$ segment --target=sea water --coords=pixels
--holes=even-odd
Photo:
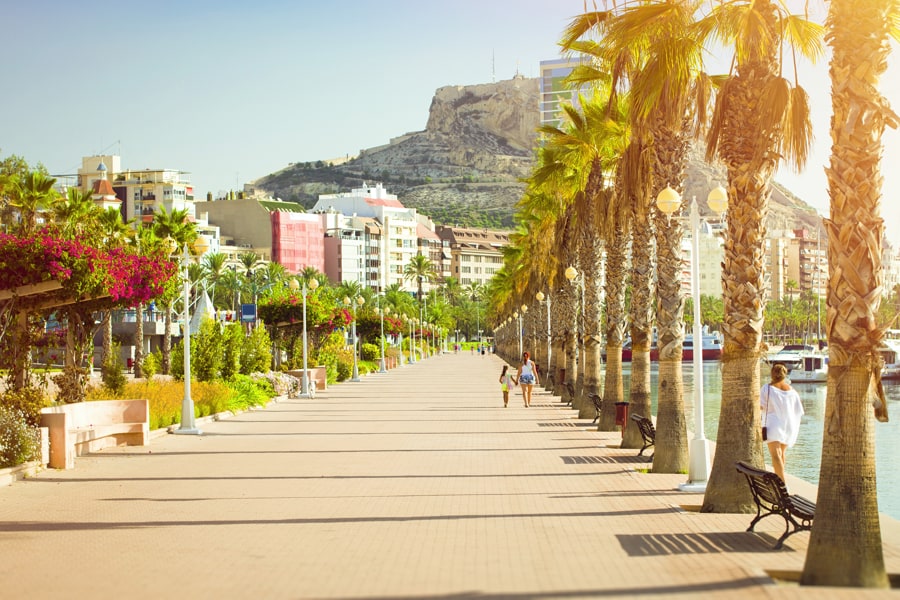
[[[900,461],[895,460],[900,454],[900,381],[884,381],[883,385],[888,404],[889,422],[875,424],[876,438],[876,474],[879,510],[895,519],[900,520]],[[793,384],[800,396],[804,411],[798,441],[787,453],[786,469],[788,473],[814,484],[818,483],[823,435],[826,392],[826,383]],[[717,437],[722,387],[721,363],[717,361],[704,361],[703,366],[704,414],[705,436],[714,441]],[[686,361],[683,365],[685,406],[689,431],[694,431],[693,378],[693,364]],[[658,364],[651,363],[651,389],[653,414],[657,413]],[[623,363],[626,400],[630,384],[630,363]],[[768,382],[768,366],[761,365],[761,384]],[[763,455],[770,466],[768,451]]]

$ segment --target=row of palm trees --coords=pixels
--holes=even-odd
[[[554,339],[552,375],[566,374],[560,392],[588,415],[587,394],[603,392],[600,428],[612,428],[614,402],[622,400],[621,349],[627,326],[632,343],[631,405],[638,413],[649,414],[649,352],[654,319],[660,347],[658,422],[653,472],[684,472],[689,464],[681,372],[684,300],[681,290],[681,207],[670,217],[654,206],[657,195],[705,195],[700,185],[685,190],[685,168],[692,145],[705,142],[707,161],[721,161],[727,173],[728,208],[723,269],[723,390],[717,449],[701,509],[706,512],[749,512],[754,502],[733,464],[739,459],[763,466],[758,397],[766,289],[764,249],[771,179],[780,164],[803,168],[812,136],[807,93],[784,73],[800,54],[814,60],[823,54],[823,38],[831,45],[833,155],[828,173],[831,214],[825,221],[830,273],[825,322],[830,351],[827,418],[816,520],[802,580],[809,584],[886,586],[875,492],[873,418],[869,406],[876,405],[876,417],[885,418],[883,397],[878,396],[880,326],[875,322],[881,297],[880,151],[882,131],[899,122],[876,87],[890,48],[887,41],[898,16],[897,0],[832,0],[825,27],[788,12],[778,0],[735,0],[710,3],[697,0],[660,0],[631,3],[575,17],[562,36],[561,47],[585,59],[569,79],[584,91],[574,106],[565,106],[565,124],[540,128],[545,141],[519,207],[518,228],[489,294],[497,325],[522,303],[530,304],[538,291],[550,291]],[[734,51],[729,73],[716,76],[706,73],[703,54],[716,44]],[[606,338],[607,367],[601,391],[600,340]],[[575,266],[578,286],[567,284],[562,272]],[[605,294],[605,320],[599,319],[601,284]],[[626,281],[631,294],[627,316],[624,301]],[[626,438],[623,443],[634,448],[640,441]]]

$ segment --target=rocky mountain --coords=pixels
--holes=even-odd
[[[489,84],[441,87],[433,96],[426,129],[392,138],[388,144],[359,151],[359,155],[349,160],[294,163],[282,170],[254,181],[251,186],[283,199],[297,202],[308,208],[314,204],[319,194],[340,192],[367,183],[381,182],[407,206],[416,208],[439,223],[478,227],[512,228],[516,202],[520,199],[524,188],[520,178],[529,175],[534,164],[533,152],[539,123],[539,80],[518,76],[512,79]],[[815,211],[785,190],[775,187],[768,229],[782,229],[815,222]],[[689,168],[685,195],[705,198],[706,191],[725,180],[724,172],[705,163],[697,151]]]

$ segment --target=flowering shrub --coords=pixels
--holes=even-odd
[[[113,306],[128,306],[155,298],[165,291],[166,285],[176,272],[176,264],[166,259],[163,249],[150,251],[145,255],[137,255],[131,248],[119,247],[103,251],[75,240],[59,238],[51,228],[44,228],[31,237],[25,238],[0,233],[0,289],[8,289],[53,280],[59,281],[68,295],[79,299],[109,295]]]
[[[0,468],[12,467],[38,458],[40,453],[40,431],[35,425],[30,425],[24,412],[18,409],[0,405]]]

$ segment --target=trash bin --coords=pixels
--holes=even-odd
[[[626,427],[628,419],[628,410],[629,402],[615,402],[615,424],[621,426],[622,435],[624,438],[624,431]]]

